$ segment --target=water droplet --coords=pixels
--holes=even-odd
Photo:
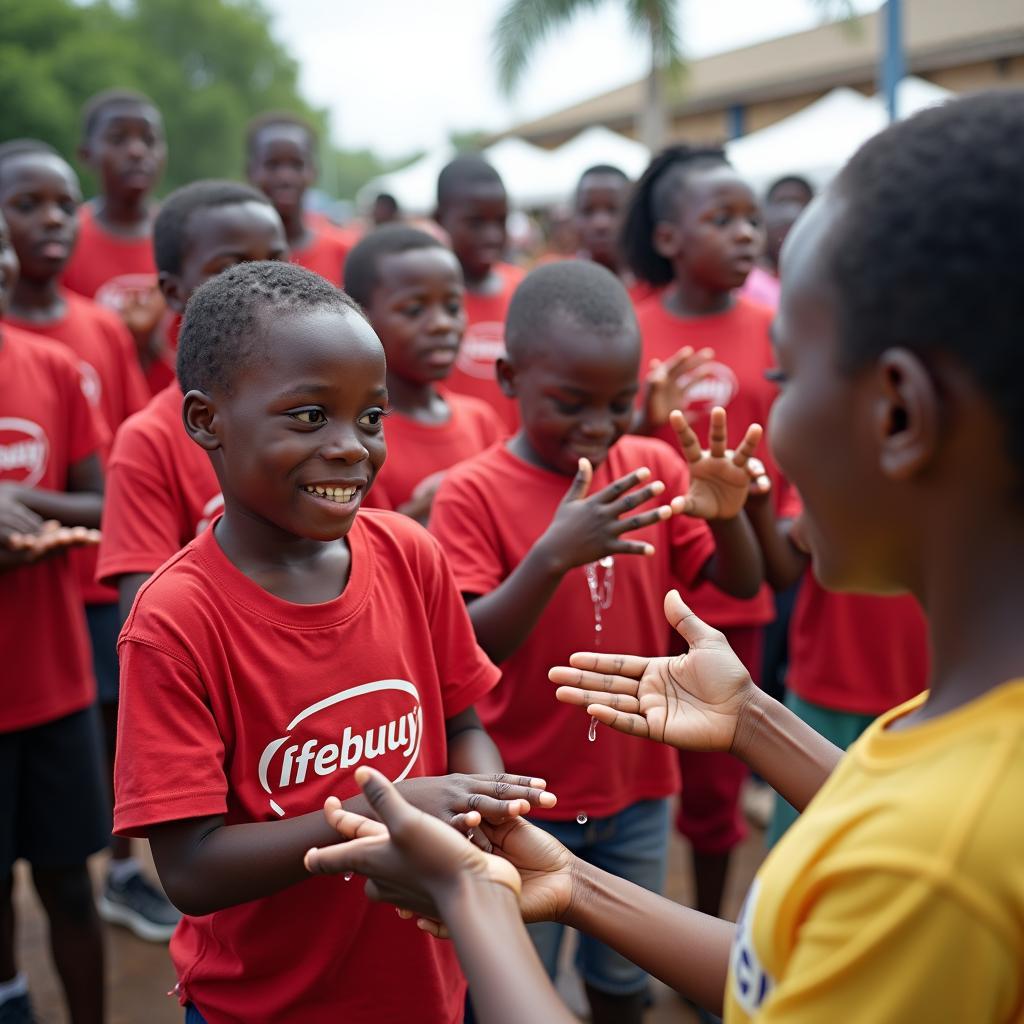
[[[608,555],[599,560],[599,564],[602,568],[609,569],[614,565],[614,556]]]
[[[588,740],[593,743],[596,739],[596,735],[598,720],[592,716],[590,720],[588,735]]]
[[[583,825],[588,822],[588,818],[587,813],[581,812],[577,814],[576,819],[577,824]]]
[[[598,622],[599,623],[595,623],[594,629],[595,633],[599,633],[603,630],[602,624]]]
[[[467,840],[472,841],[475,835],[474,830],[471,829],[467,831],[466,836]]]
[[[343,874],[343,880],[346,882],[350,881],[354,876],[354,872],[348,871]]]

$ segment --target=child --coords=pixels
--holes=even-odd
[[[495,376],[495,363],[504,352],[504,323],[511,296],[524,275],[520,269],[502,261],[507,239],[508,200],[501,178],[491,165],[479,156],[459,156],[443,168],[438,178],[436,219],[448,234],[454,252],[462,268],[466,291],[464,302],[467,327],[459,355],[448,382],[450,390],[484,399],[499,413],[510,431],[517,427],[516,405],[503,395]]]
[[[0,950],[0,1019],[32,1021],[25,976],[16,972],[12,865],[22,857],[31,864],[33,882],[48,917],[51,949],[74,1023],[103,1020],[103,945],[86,860],[109,843],[109,811],[101,769],[101,742],[93,705],[96,697],[82,597],[65,546],[90,541],[88,530],[61,531],[65,539],[52,548],[47,542],[44,520],[93,529],[99,523],[103,485],[98,452],[105,438],[86,396],[75,358],[61,345],[0,323],[0,649],[4,658],[0,699]],[[18,265],[4,219],[0,214],[0,316],[6,313],[14,289]]]
[[[430,526],[448,555],[481,646],[502,669],[502,682],[480,707],[482,715],[510,768],[536,765],[559,794],[559,808],[540,812],[545,828],[583,856],[657,892],[663,884],[668,837],[669,797],[679,789],[673,752],[645,750],[605,729],[592,744],[570,708],[551,707],[547,668],[578,647],[638,650],[666,647],[668,636],[655,615],[658,598],[675,577],[690,585],[707,578],[737,594],[755,593],[761,578],[759,555],[741,510],[747,491],[746,459],[760,432],[752,428],[732,463],[716,439],[726,425],[716,416],[712,442],[715,456],[702,459],[697,439],[683,427],[692,474],[663,442],[627,435],[638,385],[640,341],[632,306],[623,286],[609,270],[587,261],[564,261],[535,269],[515,293],[507,320],[507,354],[497,367],[505,392],[518,400],[522,426],[512,439],[452,469],[440,485]],[[646,975],[598,943],[582,944],[581,965],[594,1021],[638,1022],[644,1007]],[[545,923],[532,935],[549,974],[555,975],[562,928]],[[651,508],[649,501],[665,492],[674,504]],[[710,486],[717,498],[705,504],[701,497]]]
[[[385,426],[390,448],[388,461],[369,498],[375,507],[392,508],[426,524],[438,484],[447,468],[485,449],[505,434],[504,424],[487,402],[438,388],[453,368],[465,326],[462,274],[455,256],[435,238],[413,228],[397,225],[376,230],[356,245],[346,263],[345,282],[346,292],[361,305],[384,347],[387,359],[389,415]]]
[[[882,716],[845,756],[755,687],[721,639],[673,596],[665,607],[694,652],[674,660],[581,656],[554,676],[572,687],[559,693],[621,728],[683,746],[733,747],[806,811],[762,866],[737,925],[715,921],[668,903],[581,863],[524,822],[492,834],[523,873],[521,903],[506,865],[469,851],[456,833],[411,811],[370,768],[359,775],[375,809],[393,831],[331,808],[343,835],[367,837],[310,855],[313,870],[362,871],[390,891],[433,900],[455,939],[482,1020],[569,1022],[527,946],[519,914],[550,916],[607,939],[681,992],[724,1014],[727,1024],[839,1021],[938,1021],[1004,1024],[1019,1020],[1024,991],[1024,876],[1019,807],[1024,781],[1024,638],[1020,629],[1024,540],[1020,324],[1024,318],[1018,251],[1024,227],[1019,155],[1024,148],[1024,92],[1018,89],[967,96],[896,123],[866,143],[796,227],[783,253],[783,293],[776,331],[783,392],[773,411],[772,436],[778,460],[805,500],[805,527],[816,576],[826,587],[889,594],[910,589],[928,612],[933,654],[929,692]]]
[[[292,262],[318,273],[337,286],[342,283],[344,263],[356,239],[321,215],[303,210],[303,200],[307,190],[315,184],[317,173],[316,159],[318,140],[312,125],[296,115],[280,112],[269,112],[250,120],[246,136],[247,174],[252,185],[260,189],[272,202],[284,225]]]
[[[316,1024],[341,1020],[460,1021],[465,991],[452,952],[365,898],[361,884],[303,880],[302,855],[310,845],[332,841],[319,810],[327,793],[356,794],[352,771],[363,761],[379,765],[421,807],[470,826],[480,821],[471,808],[498,819],[555,799],[527,780],[503,775],[499,757],[471,707],[499,676],[478,647],[440,549],[419,526],[391,512],[357,511],[384,460],[385,359],[380,343],[351,300],[317,274],[287,264],[252,263],[229,270],[199,288],[186,309],[178,361],[187,431],[213,463],[224,497],[224,514],[143,585],[121,636],[122,696],[115,824],[118,831],[149,836],[164,886],[186,915],[171,944],[182,1001],[207,1020]]]
[[[814,191],[808,180],[796,175],[787,175],[773,183],[766,193],[763,211],[765,245],[761,260],[753,268],[748,276],[740,293],[743,297],[774,310],[778,306],[779,292],[779,257],[783,243],[796,220],[814,197]]]
[[[646,360],[666,360],[683,344],[713,351],[714,357],[700,365],[699,378],[680,407],[699,436],[703,436],[712,407],[723,406],[730,412],[730,447],[739,443],[742,423],[765,423],[777,388],[763,376],[774,363],[768,331],[772,313],[735,295],[762,249],[763,235],[758,204],[750,188],[733,172],[720,149],[694,149],[684,145],[671,147],[655,158],[636,186],[625,220],[623,242],[627,260],[638,279],[662,290],[637,308]],[[727,754],[681,752],[680,757],[685,791],[676,825],[692,844],[698,910],[717,915],[732,851],[747,831],[738,805],[746,768]],[[696,612],[726,633],[732,647],[755,677],[760,674],[764,628],[774,617],[774,604],[767,586],[752,600],[737,600],[706,585],[691,596]],[[769,453],[763,458],[778,497],[784,491]],[[662,426],[655,434],[672,443],[672,431]]]
[[[155,104],[143,94],[122,90],[109,90],[93,96],[84,106],[78,158],[97,176],[101,192],[95,200],[81,207],[79,241],[64,271],[63,282],[68,288],[115,310],[127,323],[135,339],[140,362],[153,394],[167,383],[174,374],[162,321],[164,309],[157,286],[151,238],[157,208],[150,198],[163,172],[167,154],[162,117]]]

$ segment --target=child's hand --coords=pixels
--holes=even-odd
[[[139,352],[151,354],[152,337],[166,309],[166,303],[155,280],[151,287],[141,287],[128,290],[123,293],[119,309],[121,318],[135,339]]]
[[[727,417],[724,408],[716,407],[712,410],[709,429],[709,451],[703,451],[695,433],[678,410],[672,412],[670,421],[676,432],[685,457],[688,463],[691,481],[688,493],[672,500],[672,510],[703,519],[730,519],[738,515],[746,502],[751,485],[751,475],[748,469],[748,463],[761,438],[762,428],[755,424],[749,426],[743,439],[734,453],[727,448]]]
[[[622,554],[653,555],[654,547],[647,543],[621,539],[623,534],[671,517],[673,510],[668,504],[631,517],[621,518],[625,514],[663,492],[664,485],[659,479],[637,490],[632,490],[650,477],[650,470],[644,467],[622,477],[593,495],[586,496],[594,474],[591,464],[585,457],[579,460],[579,470],[548,528],[538,542],[549,554],[553,564],[561,574],[574,567],[597,561],[605,556]]]
[[[22,503],[19,499],[17,486],[12,484],[0,484],[0,538],[8,547],[12,546],[7,539],[13,536],[23,536],[37,534],[44,524],[42,517]]]
[[[394,902],[425,917],[440,918],[439,904],[456,883],[466,880],[506,886],[518,896],[521,881],[514,867],[506,860],[483,853],[457,831],[405,801],[399,791],[378,772],[364,765],[356,770],[356,777],[380,822],[344,810],[337,798],[329,798],[324,808],[328,823],[349,841],[333,846],[307,851],[304,866],[313,874],[361,873],[369,878],[365,892],[373,900]]]
[[[767,474],[763,463],[759,459],[751,457],[746,466],[750,483],[747,501],[747,508],[756,505],[761,506],[767,504],[770,500],[772,489],[771,479]]]
[[[665,361],[654,359],[650,360],[648,373],[644,383],[643,409],[637,433],[650,433],[667,423],[672,410],[686,407],[689,393],[704,377],[700,369],[713,359],[714,351],[708,347],[695,352],[691,346],[685,346]]]
[[[570,658],[571,667],[555,667],[549,673],[549,679],[560,684],[555,697],[565,703],[581,706],[600,722],[625,733],[652,739],[686,750],[707,751],[730,751],[741,714],[757,690],[749,674],[720,632],[705,624],[685,605],[677,591],[671,591],[665,598],[665,618],[688,643],[689,652],[673,657],[648,658],[608,654],[577,653]]]
[[[532,807],[553,807],[557,801],[555,795],[547,791],[543,780],[502,773],[469,775],[459,774],[409,779],[398,784],[403,797],[419,809],[463,831],[473,827],[480,818],[493,825],[498,825],[529,812]],[[490,846],[481,834],[477,833],[474,840],[487,850]],[[466,820],[470,814],[474,815],[473,820]]]

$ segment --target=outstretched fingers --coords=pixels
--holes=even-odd
[[[582,689],[571,686],[559,686],[555,693],[556,699],[563,703],[581,707],[600,706],[607,707],[627,713],[637,713],[641,705],[636,697],[621,694]]]
[[[738,467],[745,467],[756,450],[761,440],[763,433],[763,428],[758,424],[750,424],[743,438],[733,454],[733,463]]]
[[[581,670],[570,667],[554,667],[549,672],[549,680],[563,687],[594,691],[604,694],[616,694],[635,698],[638,693],[639,683],[638,679],[613,674]]]
[[[700,442],[695,432],[690,426],[682,412],[674,409],[670,414],[669,421],[676,434],[684,455],[688,463],[692,465],[699,463],[703,455]]]
[[[625,734],[645,738],[651,738],[650,727],[646,719],[639,714],[620,711],[602,704],[594,703],[587,707],[588,713],[600,723],[608,727]]]

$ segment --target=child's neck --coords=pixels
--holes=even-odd
[[[102,194],[95,202],[95,216],[102,224],[117,233],[135,235],[148,233],[150,224],[151,212],[148,199],[144,197],[139,198],[109,194]]]
[[[303,248],[311,242],[312,232],[307,226],[303,210],[301,206],[285,215],[279,211],[285,231],[287,242],[291,248]]]
[[[277,598],[297,604],[315,604],[337,599],[346,588],[351,569],[351,555],[347,537],[334,541],[319,541],[294,535],[226,501],[224,515],[215,527],[215,538],[225,556],[241,572],[264,590]]]
[[[681,317],[698,317],[722,313],[731,309],[735,301],[733,291],[710,287],[685,276],[678,276],[666,292],[663,301],[663,306],[668,312]]]
[[[450,415],[449,406],[433,382],[418,382],[403,378],[389,371],[387,375],[388,398],[390,407],[405,416],[418,422],[439,425],[447,422]]]
[[[466,290],[474,294],[488,295],[500,292],[502,284],[501,277],[495,270],[493,266],[489,268],[481,274],[471,274],[463,263],[463,272]]]
[[[44,280],[35,280],[19,277],[14,288],[9,310],[9,315],[14,318],[36,323],[48,323],[60,319],[65,313],[67,304],[59,286],[57,276]]]

